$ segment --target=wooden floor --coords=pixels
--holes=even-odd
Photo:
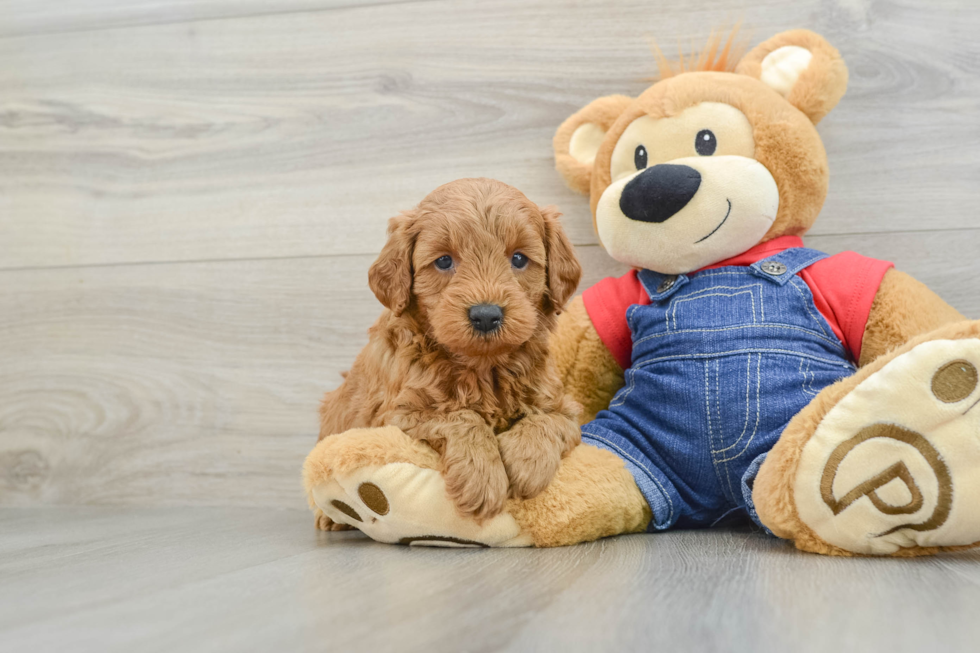
[[[447,652],[520,651],[684,651],[768,652],[853,651],[976,651],[980,632],[980,552],[917,560],[837,559],[799,553],[771,537],[746,531],[679,532],[622,537],[581,546],[547,550],[475,550],[415,548],[377,544],[356,533],[316,533],[304,511],[230,508],[88,508],[0,509],[0,650],[96,652],[299,651]]]
[[[365,271],[382,245],[386,220],[442,183],[463,176],[491,176],[515,185],[540,204],[557,203],[586,270],[582,288],[624,269],[597,247],[586,200],[568,190],[553,169],[550,139],[563,118],[601,94],[641,92],[655,71],[648,38],[689,50],[716,26],[742,19],[753,43],[792,26],[821,31],[841,50],[852,71],[848,96],[820,125],[832,171],[830,196],[807,244],[833,253],[848,249],[894,261],[971,317],[980,317],[980,6],[973,0],[499,0],[0,0],[0,507],[0,650],[211,650],[414,650],[573,649],[755,650],[957,648],[979,635],[980,559],[968,556],[913,562],[823,560],[794,554],[758,535],[724,532],[635,537],[559,551],[420,551],[377,546],[351,535],[315,535],[297,480],[301,461],[315,440],[317,400],[352,362],[380,308],[367,288]]]

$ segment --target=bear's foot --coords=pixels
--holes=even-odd
[[[461,514],[450,498],[440,471],[440,458],[431,448],[414,440],[395,427],[369,429],[358,429],[327,437],[315,447],[304,462],[304,483],[311,506],[334,523],[355,527],[379,542],[454,547],[564,546],[613,535],[644,531],[653,516],[650,509],[621,459],[607,451],[581,444],[564,458],[551,484],[532,500],[510,499],[501,515],[482,521]]]
[[[977,322],[948,326],[933,336],[887,355],[859,374],[830,388],[792,423],[763,466],[753,493],[760,516],[778,535],[794,539],[799,548],[822,553],[911,556],[980,545],[980,342]]]
[[[304,466],[304,479],[311,502],[331,521],[358,529],[376,541],[413,545],[456,547],[525,546],[531,545],[530,537],[521,535],[521,529],[513,517],[505,512],[483,522],[461,515],[448,496],[444,479],[438,470],[438,455],[423,444],[413,441],[395,427],[385,427],[374,429],[358,429],[325,438],[310,454]]]

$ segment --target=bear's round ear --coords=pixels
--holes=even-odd
[[[596,154],[608,130],[632,101],[628,96],[614,95],[598,98],[566,119],[558,129],[553,139],[556,167],[570,188],[584,194],[589,194],[593,165]]]
[[[838,51],[821,36],[813,32],[801,29],[781,33],[760,44],[745,55],[736,68],[736,72],[756,78],[780,94],[801,111],[815,124],[834,108],[846,91],[848,71]]]

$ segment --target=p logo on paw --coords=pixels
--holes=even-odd
[[[980,401],[980,342],[973,339],[929,341],[896,358],[856,387],[830,410],[802,451],[794,491],[799,517],[824,541],[859,554],[888,554],[903,548],[968,545],[980,541]]]

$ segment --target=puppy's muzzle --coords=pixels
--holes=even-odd
[[[701,183],[701,174],[693,168],[685,165],[667,164],[659,164],[646,169],[629,181],[623,189],[620,200],[620,209],[626,217],[636,221],[652,223],[663,223],[685,207],[696,194]]]
[[[468,314],[469,320],[475,331],[482,334],[490,334],[498,330],[502,324],[503,316],[503,310],[499,305],[485,304],[481,304],[470,307]]]

